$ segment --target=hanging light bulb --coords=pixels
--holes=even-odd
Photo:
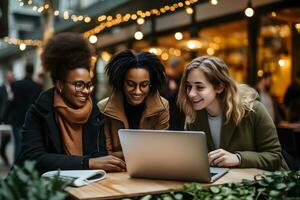
[[[247,8],[246,8],[244,12],[247,17],[252,17],[254,14],[254,10],[252,6],[251,0],[248,0]]]
[[[209,2],[213,5],[217,5],[218,4],[218,0],[212,0]]]
[[[194,11],[193,8],[189,7],[186,8],[186,13],[191,15],[191,13],[192,15]]]
[[[93,44],[95,44],[96,43],[98,38],[96,37],[98,36],[92,35],[89,37],[89,42]]]
[[[134,38],[137,40],[141,40],[143,37],[143,33],[141,31],[137,31],[136,33],[135,31]]]
[[[26,44],[22,43],[19,45],[19,49],[22,51],[24,51],[26,48]]]
[[[175,39],[177,40],[181,40],[183,38],[183,34],[180,32],[176,32],[174,35]]]

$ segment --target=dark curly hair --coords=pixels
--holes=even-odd
[[[51,78],[54,84],[57,80],[64,81],[69,71],[74,69],[81,68],[87,69],[89,72],[91,64],[91,57],[93,52],[88,42],[84,37],[79,34],[75,33],[71,33],[65,32],[67,33],[60,33],[51,38],[45,45],[42,52],[41,57],[43,67],[50,72]]]
[[[109,83],[113,88],[113,89],[118,91],[122,91],[123,87],[124,77],[127,71],[132,68],[144,68],[149,72],[151,85],[150,92],[152,94],[156,92],[162,88],[166,81],[164,66],[156,55],[148,52],[143,52],[135,55],[131,50],[125,50],[115,55],[105,67],[105,71],[109,78]]]

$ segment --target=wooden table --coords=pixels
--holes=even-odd
[[[184,182],[174,181],[159,180],[130,178],[126,172],[120,173],[111,173],[107,174],[107,179],[85,186],[79,188],[69,187],[67,189],[68,192],[73,199],[87,200],[110,199],[130,197],[151,194],[167,192],[167,191],[179,189],[183,186]],[[207,186],[227,183],[232,182],[239,182],[243,179],[253,180],[255,175],[265,172],[259,169],[249,168],[247,169],[232,169],[226,174],[215,182],[211,184],[203,184],[203,186]]]

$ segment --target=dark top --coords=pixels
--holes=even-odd
[[[23,125],[26,113],[29,108],[31,104],[33,104],[41,92],[42,88],[30,78],[28,77],[27,77],[23,79],[12,83],[11,88],[12,91],[14,96],[12,101],[10,101],[5,112],[4,117],[11,115],[13,119],[12,121],[8,122],[9,123],[15,126],[21,127]]]
[[[133,106],[130,104],[124,99],[124,109],[127,119],[129,126],[130,129],[138,129],[139,127],[139,123],[143,112],[145,107],[145,103],[144,102],[137,106]]]
[[[4,111],[7,105],[8,97],[7,91],[5,85],[1,85],[3,86],[0,86],[0,124],[5,121],[3,118]]]
[[[285,94],[284,99],[284,104],[288,107],[289,111],[289,120],[292,121],[299,121],[300,119],[300,85],[295,82],[294,81],[288,88]]]
[[[82,169],[87,169],[88,167],[86,163],[90,157],[95,157],[107,155],[105,143],[105,136],[103,132],[103,117],[95,103],[93,103],[93,108],[90,116],[83,128],[83,156],[76,156],[66,155],[61,135],[57,124],[55,120],[54,106],[54,87],[41,94],[34,104],[28,110],[22,130],[23,137],[21,151],[17,159],[16,164],[21,164],[26,160],[33,160],[37,162],[36,167],[41,174],[47,171],[61,169],[77,170]]]

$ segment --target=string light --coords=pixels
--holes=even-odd
[[[218,1],[216,0],[210,0],[210,3],[213,5],[217,5],[218,3]]]
[[[143,33],[140,31],[136,31],[134,35],[134,38],[137,40],[141,40],[143,37]]]
[[[93,28],[85,32],[84,33],[84,37],[88,37],[91,35],[97,34],[106,29],[107,28],[121,24],[127,22],[131,20],[136,20],[140,18],[145,18],[153,16],[159,16],[165,13],[169,12],[173,12],[180,8],[184,7],[184,5],[189,6],[198,2],[198,0],[186,0],[186,1],[175,3],[171,5],[167,5],[160,7],[162,8],[153,9],[145,11],[138,10],[137,12],[131,14],[127,13],[118,18],[116,17],[113,18],[109,20],[107,18],[100,16],[98,17],[98,21],[102,23]]]
[[[18,39],[7,37],[5,37],[4,40],[7,43],[13,45],[17,45],[21,46],[19,45],[24,44],[27,46],[40,46],[42,45],[42,41],[40,40],[34,40],[28,39],[24,40]]]
[[[252,5],[251,0],[248,0],[248,4],[247,7],[244,12],[246,16],[250,18],[251,17],[254,15],[254,11]]]
[[[198,2],[198,0],[188,0],[180,2],[169,5],[165,5],[160,8],[142,11],[143,10],[139,10],[134,13],[127,13],[123,15],[119,13],[115,15],[115,17],[111,16],[101,15],[95,18],[100,24],[93,28],[85,32],[84,31],[84,36],[89,38],[92,35],[98,34],[105,29],[133,20],[137,20],[141,21],[148,17],[155,16],[159,16],[164,13],[175,12],[176,10],[185,6],[189,6]],[[54,10],[53,13],[54,16],[63,16],[63,19],[68,20],[72,20],[75,22],[79,21],[83,21],[86,23],[90,23],[93,19],[87,15],[80,15],[70,14],[69,11],[64,11]],[[20,45],[20,43],[24,43],[28,46],[40,46],[42,42],[41,40],[27,40],[13,39],[7,37],[7,43],[16,45]],[[49,12],[50,8],[50,4],[45,4],[41,6],[34,5],[32,0],[28,0],[27,3],[28,5],[32,6],[32,10],[42,13],[43,12]],[[23,0],[19,0],[19,4],[25,4]],[[140,35],[142,34],[137,34]]]
[[[96,43],[98,39],[97,36],[93,35],[92,34],[89,38],[89,42],[93,44],[95,44]]]
[[[189,14],[193,14],[194,11],[193,10],[191,7],[187,7],[186,9],[186,13]]]
[[[19,49],[22,51],[24,51],[26,48],[26,44],[23,43],[19,45]]]
[[[181,40],[183,38],[183,34],[180,32],[176,32],[174,35],[175,39],[177,40]]]

